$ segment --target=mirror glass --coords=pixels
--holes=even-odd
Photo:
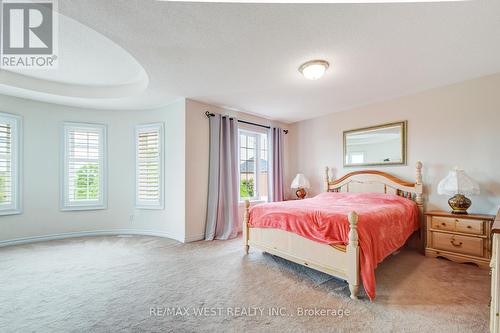
[[[344,132],[344,166],[392,165],[406,164],[406,122],[394,123],[371,127],[347,131]]]

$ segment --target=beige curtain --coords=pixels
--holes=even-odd
[[[209,186],[205,240],[209,240],[218,239],[223,240],[233,238],[237,236],[238,228],[239,173],[238,172],[238,124],[236,119],[216,114],[209,118],[210,126],[210,150],[209,173]]]
[[[279,128],[272,127],[270,130],[271,144],[271,173],[270,182],[272,195],[270,197],[273,202],[279,201],[283,201],[285,196],[284,174],[283,167],[283,144],[284,136],[283,129]]]

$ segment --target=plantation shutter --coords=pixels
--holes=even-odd
[[[65,124],[65,146],[64,155],[65,170],[63,208],[72,209],[81,209],[104,208],[104,151],[105,129],[104,125],[76,124]]]
[[[88,129],[87,130],[71,129],[69,132],[69,164],[68,168],[69,190],[69,201],[97,201],[100,197],[99,181],[100,175],[100,146],[99,131]]]
[[[144,208],[162,208],[162,125],[156,124],[151,125],[146,125],[138,126],[136,132],[136,206]]]
[[[4,208],[13,206],[13,181],[15,176],[14,174],[12,148],[13,144],[12,127],[10,122],[2,120],[0,123],[0,207]]]
[[[5,113],[0,113],[0,215],[21,214],[20,175],[20,155],[22,132],[22,118],[16,115]]]

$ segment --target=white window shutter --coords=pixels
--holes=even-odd
[[[145,125],[140,125],[136,127],[135,137],[136,143],[136,207],[144,209],[163,209],[163,141],[163,124],[149,124]]]
[[[21,213],[20,182],[20,162],[21,121],[21,117],[5,113],[0,113],[0,215],[18,214]]]
[[[105,141],[106,129],[104,125],[66,123],[64,127],[64,158],[63,156],[64,170],[62,208],[69,210],[92,209],[101,209],[105,208],[106,197],[105,180]]]
[[[10,123],[6,121],[1,121],[0,124],[0,206],[10,206],[13,200],[12,193],[13,180],[12,159],[12,127]]]

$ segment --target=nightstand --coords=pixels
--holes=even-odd
[[[441,211],[431,211],[425,213],[426,219],[426,244],[425,255],[431,257],[443,257],[459,263],[474,263],[481,267],[489,267],[491,255],[491,226],[496,216],[490,215],[471,214],[463,215],[453,214],[449,212]]]

